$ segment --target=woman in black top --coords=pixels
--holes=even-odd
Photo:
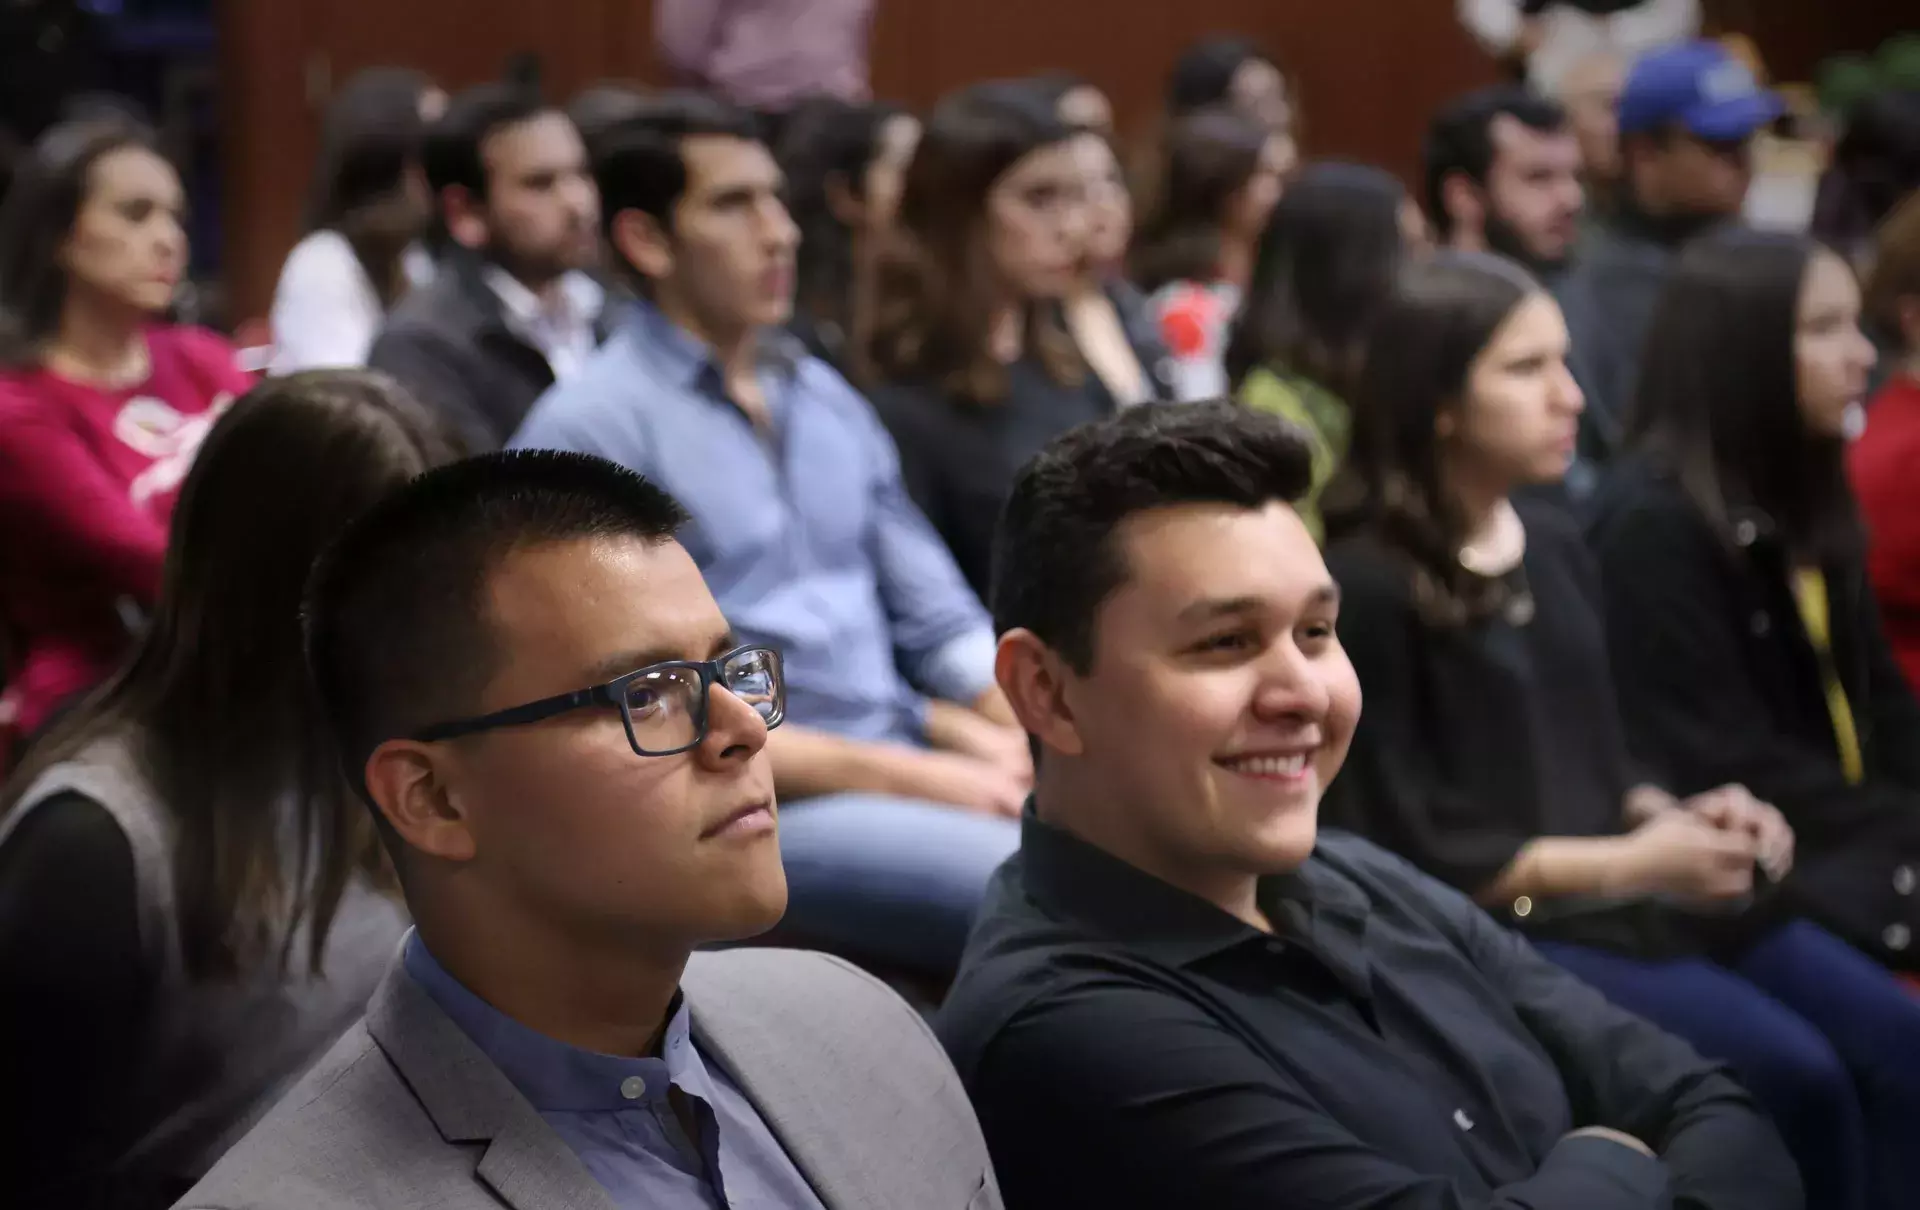
[[[803,103],[786,121],[778,158],[788,181],[791,214],[800,231],[794,316],[790,326],[811,352],[849,377],[856,375],[869,321],[874,257],[896,214],[905,171],[920,136],[920,123],[913,115],[885,102],[854,103],[823,96]]]
[[[162,591],[142,643],[122,671],[45,735],[0,790],[0,1122],[0,1168],[8,1206],[167,1207],[184,1193],[281,1089],[353,1022],[394,955],[406,924],[365,809],[349,790],[307,690],[299,607],[309,566],[324,542],[365,506],[453,452],[424,412],[386,378],[358,371],[319,371],[270,380],[239,399],[213,428],[186,478],[172,522]]]
[[[1360,677],[1367,704],[1347,765],[1326,806],[1328,822],[1358,829],[1476,897],[1534,936],[1544,951],[1616,1000],[1732,1064],[1777,1119],[1820,1207],[1916,1205],[1902,1132],[1920,1127],[1920,1057],[1899,1059],[1905,1092],[1887,1090],[1885,1048],[1920,1055],[1920,1004],[1855,949],[1794,914],[1771,888],[1792,866],[1794,836],[1776,811],[1730,785],[1681,801],[1635,775],[1610,678],[1597,574],[1577,532],[1552,507],[1514,502],[1518,488],[1555,481],[1571,462],[1582,399],[1566,367],[1567,329],[1552,299],[1516,265],[1498,258],[1450,252],[1408,269],[1373,333],[1358,387],[1353,450],[1327,497],[1328,563],[1343,590],[1340,634]]]
[[[1044,91],[1025,80],[974,85],[941,101],[930,116],[907,174],[898,217],[897,247],[883,259],[878,281],[869,396],[897,440],[905,483],[978,593],[987,595],[994,525],[1016,470],[1055,435],[1077,424],[1112,413],[1117,402],[1088,370],[1062,320],[1061,305],[1076,287],[1085,251],[1088,221],[1084,169],[1075,151],[1076,132],[1063,121]]]
[[[1656,315],[1631,426],[1633,456],[1600,491],[1589,539],[1605,573],[1608,638],[1635,754],[1683,790],[1736,778],[1779,806],[1799,834],[1801,855],[1790,891],[1810,913],[1896,970],[1920,971],[1920,710],[1888,648],[1866,579],[1863,536],[1843,467],[1848,417],[1864,390],[1873,355],[1859,328],[1860,297],[1850,272],[1838,256],[1798,237],[1732,233],[1700,242],[1683,255]]]

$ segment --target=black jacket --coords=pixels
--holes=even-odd
[[[1732,541],[1724,540],[1671,476],[1638,459],[1620,465],[1596,501],[1588,535],[1601,567],[1609,650],[1633,754],[1681,795],[1739,782],[1780,809],[1797,831],[1796,871],[1786,885],[1787,899],[1881,961],[1900,969],[1920,969],[1913,943],[1920,928],[1920,712],[1882,634],[1861,561],[1838,562],[1823,568],[1831,600],[1831,658],[1854,715],[1867,771],[1863,782],[1851,786],[1842,773],[1820,662],[1795,604],[1788,559],[1767,516],[1751,509],[1734,512]]]
[[[509,440],[535,401],[555,382],[545,354],[509,327],[502,302],[482,277],[479,259],[456,251],[444,258],[433,282],[407,296],[392,312],[369,354],[369,366],[392,375],[436,412],[462,437],[469,454],[498,450]]]

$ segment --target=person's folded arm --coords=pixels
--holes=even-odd
[[[1628,1146],[1594,1137],[1566,1137],[1548,1152],[1531,1177],[1494,1190],[1463,1188],[1459,1182],[1414,1168],[1360,1139],[1234,1034],[1185,999],[1123,979],[1087,978],[1022,1010],[989,1046],[972,1081],[975,1101],[1004,1186],[1023,1204],[1084,1204],[1088,1186],[1128,1192],[1120,1204],[1236,1210],[1650,1210],[1667,1205],[1665,1166]]]
[[[1505,992],[1521,1022],[1552,1057],[1569,1095],[1576,1127],[1601,1126],[1631,1134],[1655,1149],[1669,1168],[1676,1210],[1799,1210],[1804,1205],[1798,1175],[1777,1133],[1751,1098],[1718,1065],[1702,1058],[1688,1044],[1607,1001],[1601,994],[1540,955],[1524,938],[1500,926],[1462,897],[1428,882],[1423,893],[1443,928],[1457,936],[1477,967]]]

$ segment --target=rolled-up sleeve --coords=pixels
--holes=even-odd
[[[905,677],[924,693],[968,704],[993,686],[994,634],[987,612],[963,576],[952,555],[905,488],[894,442],[865,401],[855,398],[871,466],[873,501],[868,541],[881,597],[892,628],[896,658]]]

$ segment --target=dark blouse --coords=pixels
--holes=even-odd
[[[1528,541],[1512,605],[1500,616],[1454,629],[1430,625],[1415,612],[1409,563],[1368,532],[1334,542],[1326,559],[1343,592],[1339,634],[1360,678],[1365,704],[1350,756],[1324,807],[1326,823],[1360,832],[1470,894],[1484,890],[1534,837],[1615,835],[1623,830],[1622,800],[1633,779],[1609,668],[1595,567],[1575,527],[1549,505],[1519,502]],[[1641,954],[1678,945],[1666,913],[1652,904],[1563,900],[1516,903],[1513,921],[1531,932]]]
[[[1090,371],[1077,387],[1058,384],[1035,359],[1024,358],[1008,367],[1009,390],[1006,399],[994,404],[978,404],[950,397],[932,384],[905,382],[878,385],[868,395],[898,445],[903,478],[911,495],[945,541],[975,592],[986,601],[990,584],[992,544],[1000,510],[1020,467],[1055,437],[1078,424],[1107,416],[1116,409],[1111,396]]]

